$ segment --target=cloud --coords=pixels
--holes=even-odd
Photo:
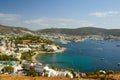
[[[25,23],[29,24],[33,23],[31,24],[39,24],[44,23],[57,22],[72,22],[76,20],[72,19],[62,18],[50,18],[44,17],[42,18],[36,19],[26,20]]]
[[[35,30],[49,28],[74,28],[83,27],[92,26],[93,24],[87,21],[78,19],[66,18],[56,18],[42,17],[35,19],[27,19],[23,18],[23,16],[16,14],[8,14],[0,13],[0,24],[12,26],[20,26],[28,28],[32,30]]]
[[[92,26],[94,24],[89,23],[89,22],[84,20],[80,20],[68,18],[53,18],[43,17],[41,18],[28,20],[24,21],[25,24],[29,24],[30,25],[39,27],[40,29],[47,28],[75,28],[80,27],[83,26],[81,27],[86,26],[84,27],[88,26]]]
[[[48,21],[50,19],[46,18],[41,18],[37,19],[25,20],[24,23],[31,24],[40,24]]]
[[[89,14],[97,17],[105,17],[112,16],[116,16],[120,15],[120,12],[118,11],[109,11],[105,12],[97,12]]]
[[[19,17],[20,19],[20,15],[14,14],[8,14],[0,13],[0,21],[14,21],[18,19]]]

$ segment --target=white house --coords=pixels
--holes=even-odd
[[[41,45],[37,44],[31,44],[29,45],[32,50],[39,50],[41,47]]]
[[[13,65],[14,71],[14,73],[17,73],[18,71],[23,69],[21,65],[15,65],[14,67]]]
[[[0,46],[0,50],[1,52],[5,52],[6,50],[6,48],[2,46]]]
[[[17,44],[18,47],[24,47],[28,48],[28,45],[22,44]]]
[[[1,70],[6,66],[4,65],[0,65],[0,72],[3,72]]]
[[[64,71],[56,71],[52,69],[50,69],[47,65],[46,67],[45,65],[44,70],[46,70],[48,74],[48,77],[57,77],[55,76],[62,77],[66,77],[67,74],[69,76],[67,77],[73,78],[73,74],[68,71],[62,72]]]
[[[54,45],[45,45],[44,48],[48,50],[49,50],[53,49],[54,51],[58,50],[56,46]]]
[[[103,70],[101,70],[98,72],[105,74],[107,73]]]
[[[32,51],[31,50],[31,48],[19,48],[19,51],[24,52]]]

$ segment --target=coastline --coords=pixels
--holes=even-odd
[[[61,48],[59,52],[51,52],[41,51],[37,51],[35,55],[33,56],[32,57],[32,61],[35,63],[41,63],[36,59],[37,55],[42,54],[55,54],[63,52],[67,49],[65,48]]]

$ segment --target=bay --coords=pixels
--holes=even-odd
[[[120,66],[118,66],[118,63],[120,63],[120,47],[116,45],[120,45],[120,41],[98,41],[90,40],[86,40],[83,42],[71,42],[67,44],[63,44],[58,41],[55,41],[57,44],[66,48],[68,49],[65,52],[57,54],[41,54],[37,56],[37,60],[44,64],[49,64],[50,66],[54,66],[53,65],[57,67],[58,68],[63,69],[67,69],[72,68],[76,71],[87,72],[92,72],[100,70],[109,70],[120,71]]]

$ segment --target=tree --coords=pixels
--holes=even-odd
[[[3,73],[9,73],[10,74],[14,72],[14,68],[11,66],[5,66],[2,70]]]
[[[18,61],[18,59],[13,57],[12,55],[8,56],[9,55],[0,55],[0,61],[9,61],[13,60]]]
[[[51,69],[57,70],[57,67],[54,65],[50,67],[53,68]]]
[[[34,77],[38,76],[38,73],[33,69],[32,69],[28,71],[27,74],[29,76],[33,76]]]
[[[22,59],[29,61],[33,60],[32,59],[32,56],[36,54],[36,53],[33,52],[33,51],[30,51],[22,53],[21,58]]]

